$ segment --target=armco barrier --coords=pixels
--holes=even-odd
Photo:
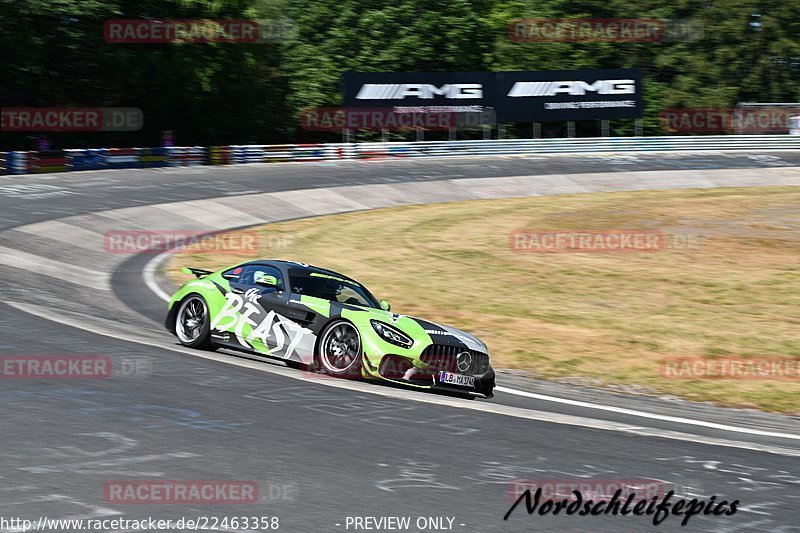
[[[561,153],[596,153],[665,151],[752,150],[774,150],[789,149],[800,150],[800,139],[790,135],[773,135],[771,136],[722,136],[611,138],[578,138],[498,140],[405,142],[379,143],[361,143],[354,145],[354,158],[387,157],[410,156],[414,157],[433,156],[468,156],[515,155]]]
[[[0,175],[4,175],[8,173],[7,170],[7,152],[0,152]]]
[[[67,156],[64,150],[49,150],[36,152],[36,159],[34,165],[33,171],[37,173],[42,173],[63,172],[67,170]]]
[[[325,160],[327,156],[324,144],[301,144],[294,147],[292,151],[292,159],[296,161],[316,161]]]
[[[209,163],[212,165],[224,165],[232,163],[232,148],[229,146],[213,146],[209,148]]]
[[[238,164],[301,161],[314,161],[345,158],[340,144],[299,144],[297,145],[239,145],[216,147],[210,147],[211,158],[211,164],[225,164],[229,161]]]
[[[262,154],[262,162],[289,162],[294,160],[294,145],[267,145],[262,147],[261,146]]]
[[[166,148],[168,154],[169,166],[198,166],[208,164],[207,148],[196,146],[194,147],[174,147]]]
[[[673,151],[741,151],[800,150],[800,135],[727,135],[718,136],[566,138],[550,139],[397,142],[276,145],[239,145],[206,147],[194,147],[102,149],[51,151],[40,154],[36,152],[8,152],[5,157],[5,172],[19,174],[68,170],[93,170],[107,168],[146,168],[150,167],[317,161],[324,160],[408,157],[519,156],[531,154],[607,153]]]
[[[127,149],[109,148],[106,153],[106,162],[107,168],[142,168],[145,164],[140,160],[141,148],[125,148]]]
[[[238,145],[230,146],[232,162],[237,164],[256,163],[264,162],[264,147],[261,145],[248,145],[242,146]]]
[[[169,148],[142,148],[139,157],[139,161],[144,164],[147,168],[171,166]]]

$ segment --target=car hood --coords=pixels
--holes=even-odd
[[[390,312],[385,310],[357,306],[355,308],[368,314],[370,318],[384,322],[397,328],[414,338],[426,335],[430,337],[433,344],[463,347],[485,353],[488,352],[486,344],[475,336],[454,327],[443,325],[419,318]]]

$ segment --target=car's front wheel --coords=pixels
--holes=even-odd
[[[345,320],[337,320],[330,323],[324,330],[320,338],[317,357],[320,369],[326,374],[347,379],[357,379],[361,377],[361,341],[359,332],[353,324]]]
[[[185,346],[193,348],[206,349],[211,347],[210,336],[210,328],[208,307],[204,299],[200,296],[195,294],[189,296],[182,301],[176,314],[175,325],[175,332],[180,342]]]

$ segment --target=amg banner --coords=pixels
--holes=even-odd
[[[407,129],[406,123],[427,130],[458,128],[474,128],[484,124],[493,124],[497,122],[497,116],[494,109],[497,92],[495,86],[495,75],[490,72],[346,72],[343,76],[344,102],[342,113],[347,119],[347,124],[356,123],[356,128],[348,125],[348,129],[388,130]]]
[[[495,74],[486,72],[432,72],[428,73],[410,72],[373,73],[349,72],[343,74],[343,108],[391,108],[394,113],[405,114],[443,113],[454,114],[459,123],[465,113],[467,117],[480,117],[479,123],[495,122],[493,111],[496,95]]]
[[[499,92],[498,118],[500,122],[534,122],[634,118],[641,118],[643,114],[642,85],[642,72],[637,69],[599,69],[595,70],[508,72],[498,73],[497,88]]]
[[[643,115],[642,92],[642,75],[639,69],[604,69],[596,70],[509,72],[492,73],[486,72],[418,72],[366,73],[348,72],[343,75],[343,108],[391,108],[396,113],[457,113],[482,114],[479,123],[496,122],[531,122],[633,118],[639,118]]]

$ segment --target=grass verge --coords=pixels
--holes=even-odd
[[[677,396],[687,399],[787,413],[800,412],[800,379],[666,379],[660,362],[669,357],[703,358],[754,357],[800,358],[800,188],[768,187],[642,192],[622,192],[463,202],[385,209],[266,225],[255,229],[268,246],[250,254],[224,253],[198,254],[190,250],[175,256],[168,265],[168,273],[178,284],[188,280],[179,270],[184,264],[212,269],[259,257],[291,259],[340,271],[362,281],[380,298],[389,298],[395,311],[452,325],[476,334],[488,343],[494,366],[528,371],[538,378]],[[550,231],[621,229],[663,231],[667,248],[653,253],[521,253],[513,250],[508,237],[513,230]]]

